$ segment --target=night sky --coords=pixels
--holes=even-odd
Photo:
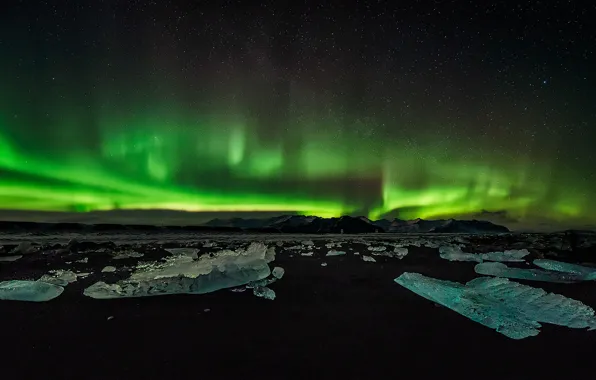
[[[561,222],[596,222],[596,27],[596,7],[588,2],[560,1],[485,2],[481,1],[322,1],[263,2],[259,7],[232,2],[100,0],[6,1],[0,12],[0,208],[47,211],[86,211],[120,209],[161,209],[214,212],[227,211],[280,211],[326,216],[351,215],[439,218],[492,212],[518,219],[538,217]]]

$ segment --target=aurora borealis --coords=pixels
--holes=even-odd
[[[108,1],[11,2],[0,18],[0,208],[13,210],[82,211],[121,209],[160,209],[194,211],[276,211],[329,216],[356,214],[375,218],[390,215],[406,218],[437,218],[502,211],[515,218],[538,216],[560,221],[573,220],[595,221],[596,170],[595,55],[596,37],[587,31],[595,9],[556,1],[538,6],[531,2],[511,8],[499,3],[486,8],[471,1],[410,6],[385,4],[311,5],[307,2],[286,6],[265,3],[259,7],[232,5],[203,7],[188,2]]]

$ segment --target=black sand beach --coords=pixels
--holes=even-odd
[[[7,378],[109,379],[150,378],[342,378],[365,379],[406,378],[517,378],[590,377],[595,369],[596,333],[544,324],[538,336],[516,341],[423,298],[396,284],[393,279],[404,272],[416,272],[442,279],[464,282],[476,278],[472,263],[443,261],[434,248],[411,247],[405,259],[375,256],[376,262],[365,262],[352,251],[363,252],[360,243],[343,242],[346,256],[323,257],[326,239],[324,235],[314,242],[319,247],[312,258],[287,249],[293,243],[283,243],[272,266],[282,266],[286,272],[284,278],[270,286],[278,295],[273,301],[256,297],[249,291],[238,293],[227,290],[201,295],[179,295],[109,300],[97,300],[83,296],[83,289],[102,278],[115,280],[116,274],[100,272],[104,265],[115,265],[106,254],[28,255],[15,262],[0,264],[0,280],[34,278],[54,267],[93,273],[69,285],[60,297],[41,303],[1,301],[2,310],[0,314],[3,374]],[[565,295],[596,308],[596,287],[594,283],[568,284],[520,282]],[[130,265],[140,259],[119,259],[116,265]],[[65,264],[68,259],[88,257],[88,262]]]

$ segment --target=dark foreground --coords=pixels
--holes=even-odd
[[[471,263],[448,262],[438,257],[437,249],[410,247],[410,253],[402,260],[376,256],[377,263],[364,262],[350,252],[349,247],[364,253],[358,244],[344,244],[342,249],[349,251],[346,256],[324,257],[325,245],[321,239],[313,257],[304,257],[297,253],[280,248],[274,265],[286,268],[285,278],[270,286],[278,293],[275,301],[257,298],[250,292],[236,293],[226,290],[204,295],[182,295],[113,300],[95,300],[82,295],[83,289],[107,275],[99,273],[109,260],[106,256],[87,254],[88,264],[74,263],[69,266],[94,273],[69,285],[60,297],[45,303],[1,302],[2,377],[7,379],[26,378],[71,379],[194,378],[201,379],[224,378],[327,378],[376,379],[405,378],[553,378],[557,376],[591,378],[596,370],[596,333],[544,324],[538,337],[515,341],[418,296],[394,283],[393,279],[405,271],[461,282],[477,277]],[[34,277],[54,267],[65,268],[64,257],[49,256],[42,259],[28,256],[14,263],[0,263],[0,280]],[[596,283],[552,284],[523,282],[579,300],[596,308]],[[109,265],[129,265],[130,261],[124,261]],[[81,253],[69,253],[70,258]]]

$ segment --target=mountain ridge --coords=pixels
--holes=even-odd
[[[204,226],[221,228],[260,229],[267,228],[289,233],[372,233],[376,232],[403,233],[506,233],[511,232],[508,228],[488,221],[476,220],[462,220],[450,219],[428,220],[421,219],[409,220],[394,219],[390,220],[384,219],[373,221],[363,216],[359,217],[344,216],[337,218],[324,218],[313,216],[290,215],[277,217],[259,219],[255,218],[245,219],[241,218],[221,219],[216,218],[204,224]]]

